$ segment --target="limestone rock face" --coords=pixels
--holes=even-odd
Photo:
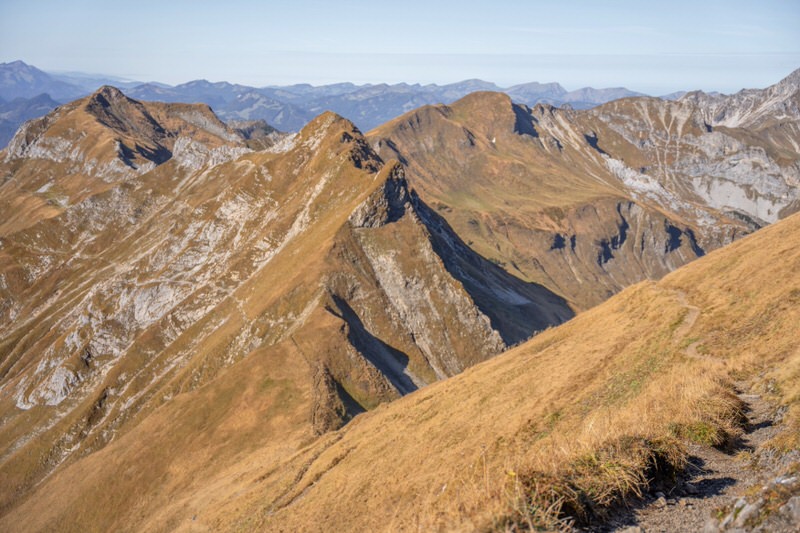
[[[474,250],[524,280],[538,283],[567,299],[577,309],[589,308],[634,282],[660,276],[763,225],[777,221],[800,209],[800,120],[798,83],[796,73],[765,90],[748,90],[732,96],[714,96],[692,93],[675,102],[648,97],[624,98],[582,112],[539,104],[532,108],[517,104],[501,93],[474,93],[451,105],[429,106],[415,110],[368,133],[373,145],[382,157],[398,158],[407,168],[406,177],[421,199],[434,208]]]

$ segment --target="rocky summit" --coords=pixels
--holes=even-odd
[[[459,236],[479,252],[526,281],[539,283],[567,299],[577,310],[591,307],[631,283],[660,276],[741,236],[800,209],[800,168],[797,156],[800,86],[796,72],[771,88],[712,98],[713,106],[694,93],[676,102],[646,97],[626,98],[580,112],[541,105],[529,108],[500,93],[475,93],[449,106],[430,106],[415,110],[370,132],[368,138],[382,157],[395,157],[406,164],[408,180],[421,196],[445,218]],[[722,116],[742,116],[737,123]]]
[[[766,465],[762,504],[748,518],[781,531],[790,526],[796,474],[800,410],[797,387],[798,219],[800,192],[798,73],[772,87],[725,96],[690,93],[675,101],[633,96],[585,110],[519,104],[503,93],[475,92],[450,105],[425,105],[364,134],[346,118],[324,111],[294,135],[281,133],[262,122],[223,123],[206,104],[141,102],[110,86],[23,124],[0,157],[0,531],[337,530],[504,530],[670,524],[647,508],[702,485],[721,507],[715,528],[746,505],[693,470],[701,459],[737,474],[737,466],[714,451],[748,452],[752,464]],[[702,527],[712,510],[703,507],[694,519]]]

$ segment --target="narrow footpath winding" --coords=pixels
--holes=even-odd
[[[800,494],[800,475],[780,476],[781,472],[800,460],[797,452],[786,454],[769,453],[761,447],[779,431],[779,410],[758,394],[751,394],[747,382],[736,383],[737,395],[742,402],[747,420],[744,426],[744,433],[731,449],[724,450],[697,444],[689,444],[689,465],[682,481],[669,490],[650,492],[640,502],[597,531],[611,531],[621,533],[665,533],[694,532],[715,533],[725,531],[758,531],[780,533],[796,533],[800,531],[800,496],[795,496],[789,503],[777,509],[765,509],[764,503],[771,491],[787,491],[792,494]],[[685,342],[701,311],[698,307],[691,305],[682,291],[675,291],[677,299],[688,311],[683,323],[675,330],[675,342]],[[701,341],[697,340],[684,347],[684,353],[689,357],[706,360],[719,360],[711,356],[698,353],[697,347]]]

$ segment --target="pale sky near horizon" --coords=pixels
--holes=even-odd
[[[800,66],[800,0],[677,0],[658,2],[622,0],[525,1],[407,0],[402,2],[297,0],[272,1],[140,0],[135,2],[32,0],[0,0],[0,63],[19,59],[47,71],[77,71],[176,84],[200,78],[259,86],[307,82],[315,85],[343,81],[359,83],[448,83],[477,77],[505,86],[532,81],[562,83],[566,88],[623,86],[652,94],[694,89],[734,92],[744,87],[762,87],[776,82]]]

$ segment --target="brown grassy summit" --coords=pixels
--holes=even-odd
[[[46,116],[27,122],[17,133],[6,149],[0,153],[0,172],[4,177],[1,183],[0,236],[20,230],[44,218],[56,216],[66,207],[80,202],[93,195],[110,189],[115,183],[131,179],[169,161],[180,167],[197,167],[212,162],[219,162],[247,151],[244,139],[220,121],[206,104],[179,104],[143,103],[129,98],[116,88],[105,86],[88,97],[61,106]]]
[[[240,142],[241,138],[225,126],[205,104],[167,104],[154,102],[146,103],[131,99],[114,87],[104,86],[91,95],[61,107],[56,112],[31,122],[8,147],[5,159],[30,158],[65,157],[55,152],[47,153],[46,147],[66,142],[73,143],[71,148],[80,150],[85,159],[97,158],[100,164],[114,157],[120,157],[126,165],[135,168],[148,162],[159,164],[169,159],[177,141],[183,134],[211,147]]]
[[[538,282],[566,299],[577,309],[587,309],[633,282],[661,277],[673,269],[760,226],[798,210],[797,154],[788,149],[799,140],[792,122],[779,130],[750,130],[744,127],[716,129],[706,121],[703,108],[691,102],[669,102],[653,98],[626,98],[584,112],[539,105],[529,109],[498,93],[475,93],[447,106],[424,106],[375,129],[367,135],[382,157],[398,158],[406,167],[409,181],[425,202],[435,207],[463,240],[522,280]]]

